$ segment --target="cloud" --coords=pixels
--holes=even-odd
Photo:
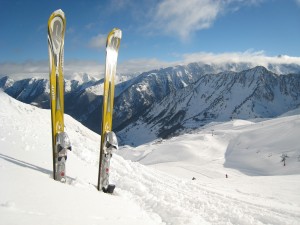
[[[161,30],[166,34],[172,34],[179,35],[180,38],[185,39],[189,36],[191,31],[199,30],[209,28],[212,24],[221,9],[221,5],[218,1],[204,0],[189,0],[188,2],[179,0],[165,0],[157,5],[156,11],[151,22],[151,26],[156,29]]]
[[[49,65],[47,60],[42,61],[29,61],[21,63],[0,63],[0,77],[7,75],[16,80],[35,77],[40,78],[49,79]],[[105,65],[93,60],[65,60],[64,65],[64,70],[65,78],[70,79],[75,76],[79,75],[88,74],[99,79],[104,77]],[[117,64],[117,73],[122,74],[136,74],[151,70],[169,66],[175,64],[166,62],[153,58],[145,58],[143,59],[134,59],[125,61]]]
[[[143,72],[166,67],[175,65],[175,62],[170,62],[162,61],[158,59],[154,58],[144,58],[142,59],[133,59],[125,61],[119,64],[117,69],[118,71],[118,73],[125,74],[131,74],[136,73],[138,74]]]
[[[22,63],[0,63],[0,77],[7,75],[16,80],[35,77],[40,78],[49,79],[49,69],[48,60],[43,61],[29,61]],[[98,62],[100,61],[86,60],[66,60],[64,63],[64,72],[65,78],[70,79],[75,76],[79,75],[88,74],[99,79],[104,77],[105,65]],[[134,59],[125,61],[117,64],[117,73],[122,74],[136,74],[151,70],[173,65],[169,63],[153,58],[146,58],[144,59]]]
[[[178,60],[170,62],[163,61],[156,58],[131,59],[117,64],[117,74],[139,74],[147,71],[179,65],[185,65],[193,62],[197,62],[210,65],[224,65],[228,63],[246,63],[252,65],[253,67],[258,65],[268,67],[269,64],[275,65],[284,64],[296,64],[300,66],[300,57],[294,57],[285,55],[275,56],[267,56],[264,51],[255,51],[250,50],[243,52],[236,52],[214,53],[204,52],[190,53],[177,56]],[[35,77],[48,79],[49,71],[48,61],[29,61],[22,63],[0,63],[0,76],[7,75],[15,79],[21,79]],[[90,75],[99,79],[103,78],[105,65],[93,60],[66,60],[64,67],[64,74],[67,79],[72,79],[74,76],[86,74]]]
[[[23,63],[14,63],[8,62],[4,63],[0,63],[0,74],[1,76],[8,75],[13,78],[16,79],[21,79],[31,77],[44,77],[49,71],[48,61],[27,61]]]
[[[88,47],[93,48],[99,49],[104,48],[105,48],[106,42],[106,35],[102,34],[98,34],[98,35],[91,38],[88,44]]]
[[[69,27],[66,31],[67,34],[72,34],[76,32],[74,31],[76,31],[74,27]]]
[[[134,3],[130,0],[110,0],[110,5],[108,6],[112,8],[111,9],[115,10],[113,11],[125,9],[132,6]]]
[[[192,33],[197,31],[210,28],[213,24],[216,19],[222,14],[232,11],[236,11],[245,6],[258,5],[266,0],[226,0],[222,1],[218,0],[191,0],[187,1],[177,0],[163,0],[156,6],[152,13],[150,22],[148,27],[152,29],[157,32],[161,32],[165,34],[179,36],[182,40],[186,40]]]
[[[96,25],[96,23],[92,22],[87,24],[83,27],[88,30],[89,30],[93,29]]]
[[[69,61],[65,61],[64,70],[65,76],[67,79],[71,79],[74,75],[80,74],[78,75],[84,74],[88,74],[99,79],[103,77],[104,71],[104,65],[99,63],[99,61],[89,60],[67,60]]]
[[[193,62],[200,62],[206,64],[216,64],[237,63],[248,63],[254,66],[258,66],[258,65],[267,67],[269,63],[270,64],[300,64],[300,57],[293,57],[285,55],[273,56],[269,56],[265,55],[264,51],[257,51],[247,50],[249,51],[241,52],[219,53],[217,54],[213,53],[201,52],[189,54],[182,54],[182,63],[186,64]]]
[[[49,63],[47,59],[42,61],[29,61],[21,63],[9,63],[11,62],[4,63],[0,63],[0,76],[5,76],[7,75],[16,80],[34,77],[48,79],[49,77]],[[84,74],[86,73],[90,75],[94,76],[98,78],[103,77],[104,69],[104,65],[99,64],[99,62],[90,60],[68,60],[64,62],[64,74],[67,79],[71,78],[76,75],[80,74]]]
[[[274,66],[284,64],[288,65],[293,64],[300,65],[300,57],[295,57],[284,55],[274,56],[270,56],[266,55],[264,51],[258,51],[248,50],[244,52],[229,52],[219,53],[203,52],[189,53],[175,56],[179,59],[171,62],[164,61],[154,58],[134,59],[125,61],[119,64],[117,69],[118,73],[125,74],[130,74],[137,73],[137,74],[151,70],[163,68],[180,65],[185,65],[196,62],[199,63],[211,65],[216,65],[221,67],[227,64],[237,63],[235,64],[245,63],[252,67],[259,66],[263,66],[268,68],[271,63]],[[279,73],[277,74],[285,73],[284,71],[276,70],[273,71]]]

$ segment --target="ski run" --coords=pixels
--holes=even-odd
[[[73,149],[68,155],[67,178],[66,184],[52,180],[52,162],[50,110],[44,110],[19,102],[0,91],[0,177],[1,181],[0,192],[0,224],[6,225],[15,224],[47,225],[56,224],[137,224],[168,224],[172,225],[189,224],[280,224],[293,225],[300,224],[300,153],[299,146],[300,120],[299,111],[279,118],[258,122],[235,120],[230,122],[210,125],[192,134],[187,134],[167,140],[150,143],[134,148],[124,146],[115,152],[111,161],[111,180],[116,186],[114,194],[106,194],[97,190],[98,165],[100,136],[86,128],[69,116],[65,115],[66,130],[72,142]],[[288,155],[285,167],[280,159],[283,153]]]

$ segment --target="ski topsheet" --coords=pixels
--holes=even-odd
[[[109,172],[110,161],[112,154],[112,150],[118,148],[117,140],[115,135],[112,131],[112,126],[113,112],[114,100],[115,78],[117,62],[118,55],[118,51],[120,44],[122,33],[120,29],[114,28],[108,35],[106,45],[106,61],[104,83],[103,103],[102,110],[102,124],[101,137],[100,156],[99,165],[98,182],[97,189],[106,192],[112,193],[114,189],[114,185],[109,184]]]
[[[49,64],[50,94],[51,116],[52,130],[52,140],[53,162],[53,178],[62,182],[66,182],[65,173],[65,164],[67,157],[67,149],[71,150],[70,141],[67,135],[64,131],[64,83],[63,70],[64,36],[65,32],[66,24],[65,16],[63,11],[59,9],[52,13],[48,21],[48,40],[49,60]]]

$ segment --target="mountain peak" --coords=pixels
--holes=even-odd
[[[79,84],[87,83],[88,82],[92,81],[96,81],[97,79],[86,73],[82,73],[84,74],[76,74],[76,76],[71,80],[75,80],[79,82]]]
[[[8,76],[3,76],[5,77],[1,77],[0,80],[0,88],[6,89],[7,88],[11,87],[13,85],[14,81],[13,79],[12,79]]]

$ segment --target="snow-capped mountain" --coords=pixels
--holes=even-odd
[[[158,137],[164,138],[174,136],[182,131],[185,132],[190,129],[195,129],[211,122],[222,121],[227,121],[233,118],[249,119],[274,117],[293,109],[297,108],[300,104],[300,74],[292,74],[281,76],[275,74],[267,70],[263,67],[256,67],[252,69],[239,72],[224,72],[216,74],[197,74],[187,71],[177,70],[173,69],[169,71],[148,74],[146,78],[126,89],[116,100],[115,126],[119,130],[118,135],[123,140],[131,140],[130,144],[137,145],[154,139]],[[130,102],[134,104],[127,104]]]
[[[79,82],[79,84],[87,83],[91,81],[95,81],[98,80],[94,77],[93,77],[86,73],[82,74],[77,74],[70,80],[74,80]]]
[[[214,65],[204,65],[200,63],[192,63],[185,66],[177,66],[143,73],[136,77],[117,84],[115,97],[114,124],[114,129],[124,144],[138,145],[158,137],[167,138],[188,130],[195,129],[211,122],[222,121],[227,121],[233,118],[250,119],[275,117],[290,110],[297,108],[300,104],[300,72],[281,75],[272,72],[261,66],[249,69],[250,64],[228,64],[222,67]],[[87,78],[86,82],[75,80],[65,82],[66,91],[65,96],[65,112],[75,118],[94,131],[100,132],[102,108],[103,79],[98,81]],[[43,108],[49,108],[49,89],[47,80],[29,79],[14,82],[7,77],[0,79],[0,88],[13,97],[27,103],[35,104]],[[297,71],[297,65],[282,65],[286,70]]]
[[[6,93],[15,98],[25,103],[29,103],[44,108],[49,108],[49,92],[50,94],[49,85],[49,80],[45,79],[34,78],[15,81],[7,76],[0,78],[0,88],[2,88]]]

